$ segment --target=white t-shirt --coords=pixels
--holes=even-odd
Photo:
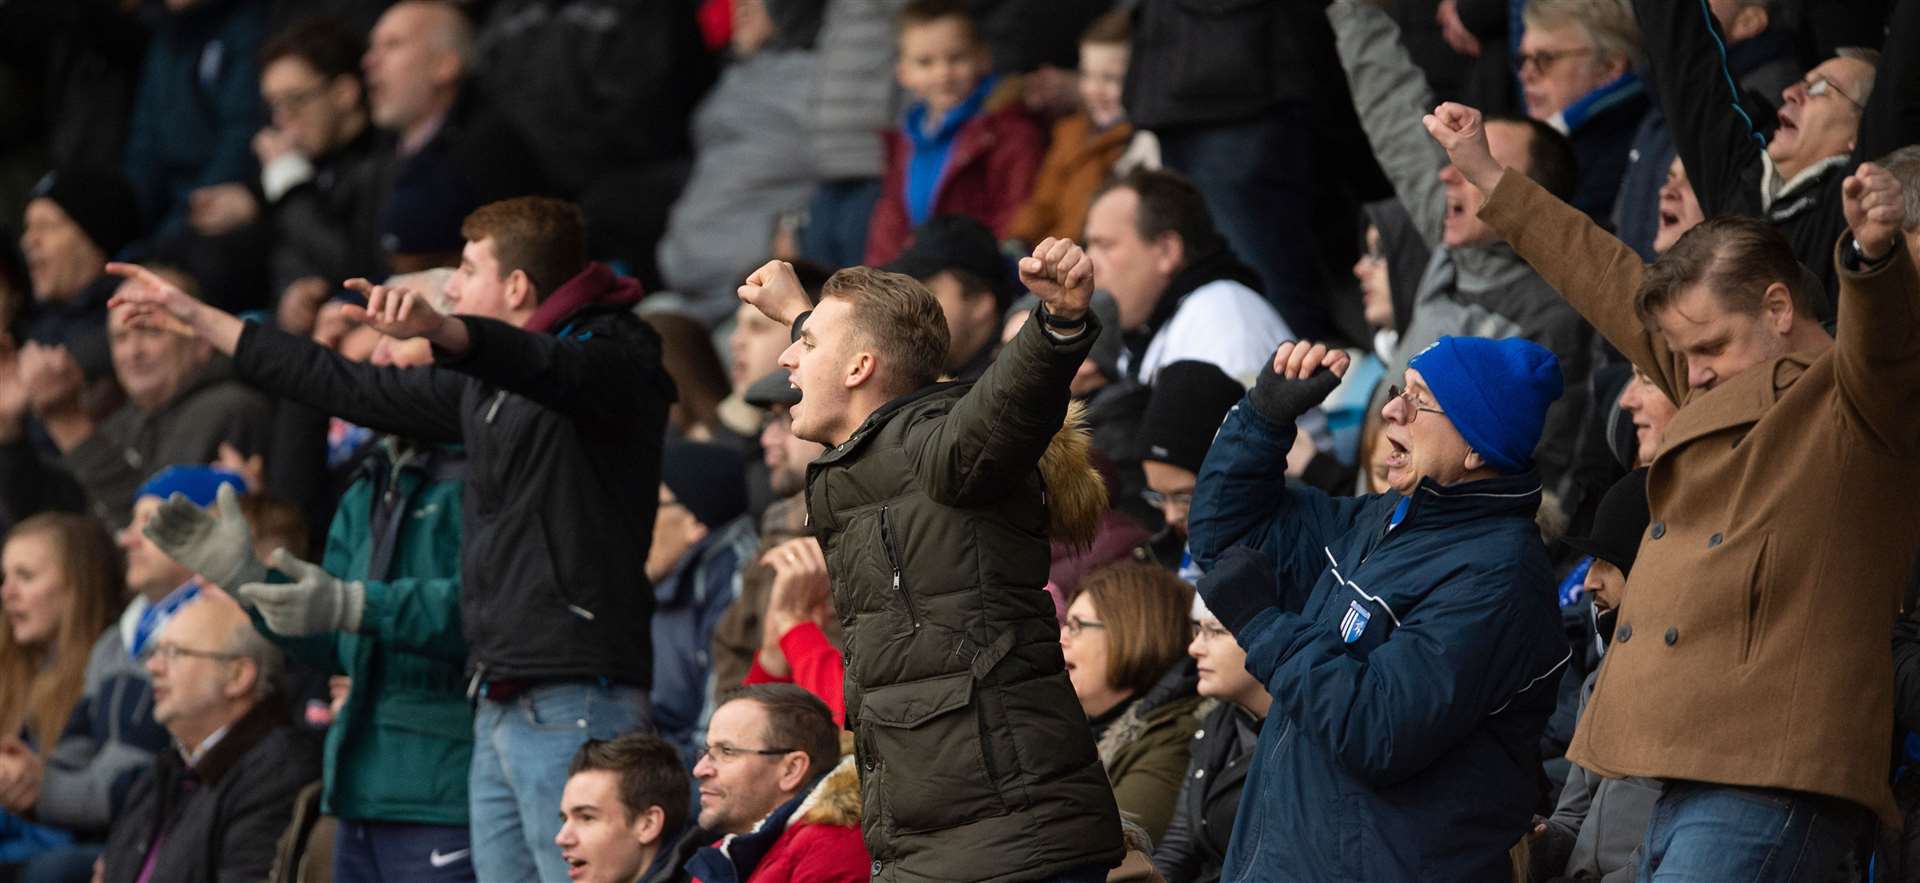
[[[1186,359],[1210,363],[1244,385],[1251,385],[1260,370],[1270,364],[1277,345],[1295,337],[1276,309],[1259,294],[1238,281],[1222,279],[1199,286],[1184,299],[1174,314],[1150,341],[1137,372],[1131,367],[1131,353],[1121,355],[1121,373],[1136,376],[1141,383],[1150,384],[1160,367]]]

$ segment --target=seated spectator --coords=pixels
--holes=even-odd
[[[23,341],[65,348],[77,362],[89,385],[110,381],[112,368],[107,341],[107,302],[118,283],[103,270],[105,261],[113,258],[139,235],[137,215],[129,209],[135,199],[131,186],[117,169],[74,167],[50,171],[29,193],[19,245],[26,265],[33,301],[26,309]]]
[[[660,736],[680,748],[690,767],[701,746],[702,724],[712,713],[713,690],[711,659],[707,651],[720,618],[738,595],[741,570],[751,558],[756,542],[753,519],[748,515],[744,465],[737,454],[716,445],[679,441],[668,443],[663,452],[658,508],[646,562],[646,577],[653,585],[654,603],[652,618],[653,679],[650,703],[655,727]]]
[[[753,883],[797,883],[801,881],[862,881],[870,878],[869,857],[861,835],[861,786],[852,757],[840,757],[840,732],[823,702],[798,687],[778,684],[737,687],[715,710],[694,775],[700,786],[699,828],[722,839],[695,854],[685,868],[695,880]]]
[[[393,271],[402,273],[458,263],[463,246],[461,228],[464,217],[484,204],[545,190],[542,167],[526,140],[504,117],[489,110],[468,77],[473,69],[473,26],[459,6],[440,0],[409,0],[391,6],[379,19],[370,36],[362,64],[372,122],[395,138],[390,154],[382,158],[392,166],[379,228]]]
[[[898,129],[887,134],[887,163],[881,194],[871,214],[864,265],[881,266],[896,258],[910,239],[911,231],[938,215],[957,214],[975,218],[1003,237],[1030,192],[1042,158],[1045,134],[1017,103],[995,108],[991,100],[1000,79],[990,73],[990,56],[964,0],[910,0],[897,16],[898,80],[912,98]]]
[[[932,218],[915,231],[913,242],[884,269],[911,276],[925,284],[938,300],[949,329],[949,347],[942,371],[954,379],[976,381],[998,353],[1002,312],[1023,293],[1009,261],[1000,252],[992,232],[977,220],[961,215],[944,215]]]
[[[1662,789],[1660,782],[1642,777],[1607,778],[1573,763],[1551,817],[1535,827],[1529,858],[1532,879],[1562,878],[1603,880],[1609,883],[1632,883],[1640,864],[1640,848]],[[1596,638],[1602,648],[1610,644],[1627,580],[1650,521],[1645,468],[1630,472],[1610,489],[1600,503],[1588,535],[1563,539],[1567,545],[1593,559],[1583,585],[1592,600]],[[1586,678],[1580,689],[1580,708],[1583,712],[1599,675],[1597,670]]]
[[[1166,535],[1155,542],[1161,562],[1191,581],[1194,575],[1186,558],[1187,516],[1199,470],[1223,418],[1245,394],[1245,387],[1209,363],[1189,360],[1169,363],[1156,376],[1140,429],[1143,469],[1146,487],[1141,497],[1163,513]]]
[[[1188,614],[1192,604],[1193,588],[1162,568],[1148,564],[1119,562],[1088,575],[1068,609],[1060,640],[1069,677],[1094,734],[1098,751],[1123,816],[1139,823],[1156,842],[1165,834],[1188,761],[1192,736],[1198,728],[1194,664],[1181,651],[1191,639]]]
[[[583,883],[631,883],[656,880],[656,874],[670,873],[672,856],[666,847],[678,839],[688,816],[687,796],[693,785],[678,749],[659,738],[641,733],[629,733],[610,740],[588,740],[573,754],[559,808],[564,821],[554,840],[569,870],[569,879]]]
[[[1246,651],[1246,667],[1273,695],[1223,868],[1222,879],[1243,879],[1271,866],[1293,869],[1302,879],[1507,880],[1510,848],[1525,835],[1538,790],[1537,744],[1556,702],[1556,677],[1570,657],[1553,590],[1553,573],[1534,518],[1541,501],[1540,480],[1531,463],[1549,403],[1560,394],[1561,373],[1550,351],[1525,341],[1446,337],[1414,360],[1387,402],[1390,494],[1339,498],[1285,479],[1283,460],[1299,416],[1332,391],[1351,361],[1343,351],[1305,342],[1282,344],[1245,401],[1230,413],[1203,466],[1190,521],[1193,558],[1209,573],[1204,601]],[[1354,837],[1387,847],[1356,852],[1340,845]],[[1308,586],[1307,602],[1296,612],[1288,601]]]
[[[160,464],[213,462],[224,442],[247,454],[263,451],[271,413],[267,398],[232,379],[231,365],[203,343],[158,327],[141,327],[128,321],[126,309],[111,312],[109,330],[113,369],[128,401],[102,420],[92,418],[82,400],[84,376],[71,354],[57,348],[23,350],[19,380],[31,393],[33,410],[62,455],[58,462],[43,461],[18,437],[0,450],[6,508],[18,517],[56,506],[82,492],[86,508],[113,526],[128,523],[133,492]],[[0,436],[21,423],[0,418]],[[192,281],[170,273],[183,290],[194,289]]]
[[[1114,172],[1134,135],[1121,100],[1130,54],[1130,17],[1121,9],[1098,18],[1080,39],[1078,83],[1079,109],[1054,124],[1048,148],[1031,194],[1007,227],[1006,237],[1024,243],[1036,243],[1048,237],[1073,238],[1081,235],[1094,193]]]
[[[6,615],[0,626],[0,806],[28,804],[28,796],[38,790],[44,754],[56,745],[67,722],[85,692],[89,652],[111,622],[117,619],[126,599],[122,572],[117,571],[112,539],[95,518],[67,513],[46,513],[26,520],[8,532],[0,558],[5,583],[0,584],[0,608]],[[32,823],[0,810],[0,869],[28,862],[46,849],[72,840],[68,831]]]
[[[182,606],[146,647],[142,657],[153,684],[153,715],[173,740],[129,793],[125,810],[116,817],[102,861],[102,880],[114,883],[264,879],[271,865],[277,838],[290,822],[297,794],[320,775],[319,752],[288,725],[278,700],[283,663],[278,650],[256,632],[240,605],[224,592],[210,590]]]
[[[269,124],[253,136],[252,147],[261,168],[260,183],[276,237],[268,272],[283,326],[292,330],[314,324],[311,314],[349,278],[387,276],[387,263],[380,238],[380,211],[385,188],[382,146],[370,119],[359,67],[365,40],[337,19],[307,18],[271,38],[260,52],[260,96],[270,113]]]
[[[694,112],[691,126],[694,160],[685,187],[675,200],[658,247],[658,266],[665,285],[687,297],[690,311],[707,324],[715,324],[736,310],[734,293],[748,264],[768,254],[780,219],[805,207],[816,186],[816,165],[807,137],[817,66],[812,41],[820,19],[795,21],[795,8],[819,5],[819,0],[733,0],[732,61]],[[647,119],[648,128],[662,127],[663,120]]]
[[[129,789],[169,739],[166,730],[152,717],[153,694],[146,669],[139,662],[141,652],[151,643],[154,634],[180,607],[201,593],[194,574],[164,554],[148,540],[142,529],[166,499],[176,494],[203,505],[211,505],[222,485],[243,486],[240,476],[207,467],[177,466],[163,469],[136,492],[132,523],[117,535],[125,560],[125,585],[131,596],[116,625],[107,629],[91,646],[84,681],[86,690],[51,751],[43,755],[15,755],[28,768],[15,774],[39,782],[37,789],[3,795],[5,810],[72,833],[78,843],[46,853],[35,865],[64,880],[99,857],[110,823],[120,820]]]
[[[1626,0],[1527,0],[1523,14],[1524,28],[1515,62],[1528,114],[1567,136],[1574,148],[1578,180],[1571,203],[1602,223],[1610,218],[1636,132],[1650,105],[1644,84],[1634,72],[1642,62],[1641,40]]]
[[[1245,670],[1246,653],[1196,594],[1192,614],[1194,636],[1187,649],[1197,664],[1197,693],[1207,700],[1201,708],[1207,708],[1191,748],[1191,758],[1167,831],[1153,850],[1153,865],[1166,880],[1211,883],[1218,881],[1257,740],[1272,700],[1265,686]]]
[[[1277,311],[1259,294],[1260,277],[1237,258],[1214,227],[1205,202],[1190,182],[1171,172],[1137,170],[1105,185],[1096,194],[1086,220],[1088,249],[1101,285],[1118,302],[1119,327],[1113,330],[1127,342],[1119,367],[1123,378],[1148,386],[1161,366],[1184,359],[1210,362],[1234,379],[1250,378],[1267,361],[1274,343],[1294,336]]]

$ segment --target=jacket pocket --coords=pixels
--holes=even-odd
[[[1740,663],[1744,665],[1752,660],[1755,650],[1763,639],[1772,597],[1776,591],[1769,583],[1772,570],[1771,559],[1771,533],[1763,536],[1751,560],[1741,568],[1745,588],[1738,594],[1744,604],[1740,620],[1743,624]]]
[[[974,680],[970,672],[865,690],[860,707],[862,729],[877,768],[871,778],[893,832],[912,833],[944,829],[1008,812],[986,760],[981,721],[973,698]],[[900,775],[888,775],[896,763]]]
[[[879,522],[882,548],[890,571],[892,592],[905,611],[912,631],[918,631],[923,623],[904,572],[905,557],[903,548],[896,536],[896,529],[890,514],[890,507],[884,505],[879,511]]]

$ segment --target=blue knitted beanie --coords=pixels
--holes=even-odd
[[[1409,366],[1420,373],[1443,411],[1474,451],[1502,474],[1519,474],[1531,468],[1533,452],[1540,442],[1547,408],[1564,393],[1561,369],[1553,352],[1522,338],[1495,339],[1444,336],[1412,359]]]
[[[135,500],[150,496],[168,499],[176,492],[183,494],[188,500],[202,507],[214,505],[220,485],[233,484],[237,493],[244,495],[247,490],[244,480],[236,473],[214,467],[177,465],[165,468],[151,477],[136,491]]]

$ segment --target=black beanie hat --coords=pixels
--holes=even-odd
[[[1245,388],[1211,363],[1189,360],[1167,364],[1156,373],[1140,429],[1142,459],[1161,462],[1197,473],[1225,415],[1245,395]]]
[[[666,445],[662,460],[662,479],[677,499],[702,524],[712,530],[717,530],[748,510],[748,501],[744,460],[730,449],[711,444],[673,440]]]
[[[1597,506],[1589,531],[1585,536],[1564,538],[1566,545],[1584,554],[1607,561],[1620,569],[1623,574],[1630,574],[1643,538],[1651,519],[1646,485],[1647,469],[1642,468],[1630,472],[1610,487]]]
[[[123,174],[113,168],[76,166],[52,170],[40,180],[29,193],[29,201],[44,197],[59,206],[103,253],[112,258],[138,237],[140,217],[133,188]]]

